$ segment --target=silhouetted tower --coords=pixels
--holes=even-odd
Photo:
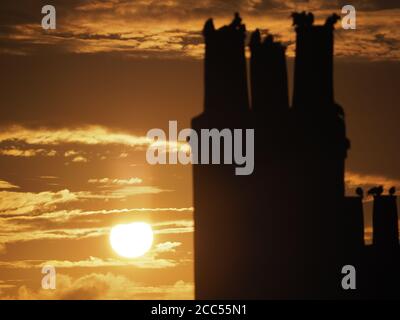
[[[324,25],[313,25],[313,18],[312,13],[293,13],[293,23],[296,28],[296,50],[294,80],[293,105],[298,108],[320,108],[324,105],[329,105],[334,102],[333,87],[333,35],[334,21],[330,16]]]
[[[287,111],[289,107],[288,94],[288,87],[287,72],[285,52],[286,48],[279,42],[275,42],[272,35],[268,35],[263,41],[258,29],[252,35],[250,40],[251,56],[250,66],[251,76],[251,88],[252,106],[253,110],[259,114],[265,114],[265,120],[272,119],[277,115],[282,115],[283,112]]]
[[[396,197],[394,194],[395,190],[391,188],[388,195],[382,195],[383,191],[383,187],[379,186],[370,189],[368,193],[373,195],[374,198],[372,224],[373,222],[373,239],[372,246],[367,247],[368,253],[365,266],[367,271],[367,281],[365,281],[368,285],[366,290],[368,297],[379,298],[399,299],[399,294],[398,290],[400,282],[400,258],[399,241],[398,218]]]
[[[396,196],[394,195],[374,195],[373,214],[373,245],[377,247],[386,248],[399,248],[399,241],[398,218]]]
[[[292,270],[298,259],[292,257],[296,246],[295,225],[288,209],[292,203],[292,189],[290,183],[291,174],[289,170],[289,159],[293,158],[290,152],[288,120],[290,111],[288,97],[288,84],[285,48],[280,42],[274,41],[273,36],[269,35],[263,39],[258,29],[251,36],[249,45],[251,50],[250,71],[252,111],[256,136],[256,167],[252,189],[254,196],[252,206],[256,223],[253,227],[255,243],[262,243],[262,255],[254,253],[254,258],[257,262],[252,271],[257,285],[257,296],[265,298],[288,297],[294,292],[291,288],[297,275]],[[281,277],[275,277],[278,273]]]
[[[205,111],[219,112],[218,110],[224,112],[238,110],[247,110],[249,107],[247,81],[246,62],[244,50],[245,44],[245,26],[241,23],[241,19],[237,13],[232,23],[217,30],[214,27],[213,20],[209,18],[204,27],[203,32],[206,48],[204,65],[205,107]]]
[[[304,157],[306,167],[304,173],[309,177],[301,182],[311,183],[318,188],[319,196],[328,200],[333,197],[339,199],[344,197],[344,163],[349,145],[345,130],[344,113],[341,107],[335,103],[333,95],[333,26],[334,16],[329,17],[324,25],[314,26],[312,13],[293,13],[293,22],[296,28],[296,52],[293,101],[294,135],[297,140],[295,145]]]
[[[344,162],[350,145],[346,135],[343,109],[334,101],[333,90],[333,25],[336,15],[329,17],[324,25],[314,26],[312,13],[293,13],[293,23],[296,28],[296,49],[293,103],[295,127],[294,135],[301,141],[297,145],[299,149],[305,156],[307,163],[318,166],[311,170],[319,176],[323,177],[330,189],[322,189],[323,184],[319,184],[320,189],[324,190],[323,194],[338,197],[344,197]]]
[[[337,288],[333,276],[338,269],[340,258],[337,253],[343,252],[345,228],[343,224],[346,220],[344,204],[345,187],[344,182],[344,166],[349,144],[346,134],[344,118],[344,113],[341,107],[335,103],[333,93],[333,16],[328,18],[324,25],[314,25],[314,16],[310,13],[293,13],[293,22],[296,32],[296,49],[293,100],[291,119],[291,132],[294,152],[292,169],[294,178],[291,184],[298,191],[295,195],[297,218],[294,223],[300,226],[298,233],[300,251],[305,260],[304,265],[299,267],[304,269],[304,278],[311,278],[309,286],[310,290],[304,297],[317,295],[325,297],[330,297],[333,291],[326,288]]]
[[[249,210],[251,190],[251,176],[235,176],[235,165],[223,164],[216,165],[198,164],[193,166],[194,196],[194,211],[195,233],[194,237],[195,251],[195,294],[197,299],[209,299],[250,298],[255,290],[251,291],[252,275],[249,265],[252,260],[248,255],[253,251],[248,249],[255,247],[253,230],[250,224],[257,223]],[[245,27],[237,13],[232,23],[219,29],[215,29],[211,19],[207,21],[203,32],[206,44],[205,60],[204,64],[205,90],[204,112],[192,120],[192,127],[199,135],[199,146],[202,139],[200,135],[202,129],[229,129],[252,128],[249,123],[250,117],[247,82],[245,52],[244,53]],[[221,150],[225,147],[225,140],[221,138]],[[210,147],[210,160],[213,152]],[[198,155],[201,159],[201,150]]]

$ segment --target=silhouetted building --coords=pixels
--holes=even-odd
[[[311,24],[301,25],[296,25],[296,55],[295,60],[294,83],[293,106],[300,108],[321,108],[322,106],[332,104],[334,100],[333,91],[333,24],[315,26]]]
[[[382,258],[378,246],[364,246],[362,195],[358,189],[359,197],[345,197],[345,161],[350,144],[346,136],[344,110],[334,101],[333,82],[333,24],[338,18],[335,14],[329,17],[324,25],[315,26],[312,13],[295,13],[292,18],[297,33],[293,99],[292,107],[289,107],[285,47],[270,36],[263,39],[258,30],[253,33],[250,42],[251,55],[250,66],[251,110],[249,104],[245,52],[245,27],[237,13],[231,25],[216,29],[211,19],[206,22],[203,32],[206,44],[204,65],[205,89],[204,112],[192,120],[192,128],[198,132],[202,129],[230,129],[255,128],[255,168],[253,174],[248,176],[235,175],[234,164],[206,165],[193,165],[195,238],[195,290],[197,299],[306,298],[355,298],[380,296],[376,288],[383,289],[389,297],[395,293],[394,284],[400,285],[399,276],[393,271],[400,266],[398,255],[389,259]],[[374,219],[374,243],[398,244],[397,211],[394,196],[382,196],[375,200]],[[341,270],[344,264],[354,265],[359,272],[360,289],[356,292],[344,291],[341,287]],[[370,280],[383,270],[376,263],[383,260],[392,288]],[[226,141],[221,137],[221,150]]]
[[[359,251],[363,248],[365,244],[364,237],[364,222],[362,197],[359,196],[357,197],[346,196],[344,206],[345,214],[342,221],[344,228],[344,234],[343,236],[344,246],[349,253],[354,253],[355,250]]]
[[[399,241],[398,218],[397,207],[396,203],[397,197],[390,195],[386,195],[382,196],[374,196],[373,213],[373,245],[378,247],[395,248],[397,249],[399,246]]]

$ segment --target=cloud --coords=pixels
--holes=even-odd
[[[113,220],[107,219],[101,216],[108,215],[112,219],[116,217],[127,219],[126,221],[132,221],[132,218],[139,219],[143,219],[148,214],[168,214],[165,216],[160,216],[157,220],[165,219],[163,221],[151,223],[155,234],[171,235],[175,234],[192,233],[194,230],[194,224],[192,218],[193,208],[140,208],[101,210],[89,210],[87,211],[79,209],[67,210],[55,210],[56,205],[52,206],[48,205],[41,208],[42,198],[39,202],[34,204],[30,203],[29,206],[35,206],[39,208],[34,211],[27,210],[24,214],[21,209],[19,210],[14,208],[13,211],[6,211],[0,214],[0,243],[4,245],[9,243],[24,242],[36,240],[80,240],[105,236],[109,234]],[[171,216],[174,213],[186,215],[184,219],[176,218],[172,220]],[[168,246],[172,249],[177,245],[176,241],[162,245]],[[168,216],[170,220],[164,221]],[[62,201],[68,201],[68,197]],[[46,208],[51,209],[46,212]],[[157,248],[161,250],[164,248]]]
[[[181,243],[179,242],[168,242],[170,241],[162,243],[156,245],[156,251],[159,252],[175,252],[175,248],[181,245]]]
[[[349,3],[341,0],[334,1],[322,0],[307,1],[299,0],[241,0],[227,1],[223,0],[205,1],[192,0],[160,1],[135,1],[109,0],[105,1],[75,2],[57,4],[57,12],[63,12],[58,16],[57,29],[50,32],[44,32],[37,21],[37,17],[27,10],[35,10],[29,5],[16,7],[12,5],[6,5],[0,18],[4,22],[0,30],[0,41],[3,53],[24,55],[43,50],[59,52],[88,53],[112,53],[123,54],[128,57],[187,58],[201,58],[203,53],[203,40],[200,32],[206,19],[213,17],[224,23],[228,22],[234,12],[240,11],[249,30],[268,27],[272,33],[279,33],[285,41],[293,41],[294,37],[289,16],[293,10],[313,10],[317,17],[326,16],[334,12],[340,13],[342,6]],[[372,58],[379,58],[375,54],[374,39],[370,37],[366,25],[370,24],[394,30],[390,35],[395,39],[399,39],[400,32],[395,28],[396,24],[391,22],[398,16],[399,5],[397,0],[357,0],[351,3],[355,6],[360,25],[356,32],[352,31],[346,32],[348,51],[339,43],[337,54],[351,56],[355,54],[368,55],[371,47]],[[381,51],[385,55],[380,58],[399,59],[399,54],[387,53],[385,44]],[[386,20],[379,19],[386,16]],[[395,50],[399,50],[398,44]]]
[[[135,215],[139,213],[169,213],[169,214],[173,213],[192,214],[194,210],[193,207],[167,208],[125,208],[121,209],[101,210],[90,210],[86,211],[78,209],[66,211],[66,210],[48,212],[42,213],[39,215],[32,215],[28,214],[24,216],[22,215],[18,215],[18,219],[41,219],[45,218],[54,221],[65,221],[74,217],[90,217],[94,215],[114,215],[131,214]],[[157,223],[157,226],[163,226],[167,224],[176,223],[176,221],[170,221],[164,222]],[[183,226],[184,222],[180,220],[178,224]]]
[[[157,187],[151,186],[125,186],[120,188],[115,189],[96,192],[85,192],[87,191],[78,192],[77,194],[80,199],[123,199],[127,197],[132,196],[143,194],[157,194],[163,192],[170,192],[171,190],[162,189]]]
[[[173,220],[154,223],[152,225],[154,229],[154,233],[157,234],[177,234],[190,233],[194,232],[194,223],[193,219],[187,220],[189,219],[183,219],[179,220]]]
[[[343,6],[349,4],[353,5],[356,9],[357,10],[373,11],[378,10],[396,9],[400,8],[400,3],[396,0],[355,0],[350,3],[346,0],[338,0],[337,2],[338,6],[342,7]]]
[[[79,155],[79,152],[74,150],[69,150],[65,152],[64,155],[66,157],[76,156]]]
[[[0,280],[0,289],[7,289],[8,289],[16,287],[16,284],[9,283],[11,282],[9,281],[4,281]],[[1,297],[1,293],[2,291],[0,290],[0,299]]]
[[[77,144],[93,146],[116,145],[122,145],[134,148],[138,150],[144,150],[151,145],[158,146],[165,146],[167,152],[186,146],[188,144],[174,141],[156,140],[151,139],[146,136],[140,136],[131,134],[124,132],[120,132],[101,126],[87,126],[79,128],[72,128],[52,129],[42,128],[34,129],[18,126],[4,127],[0,133],[0,144],[11,143],[16,143],[29,145],[52,146],[64,146],[68,144]],[[57,154],[56,150],[35,149],[21,150],[15,148],[0,150],[0,154],[19,156],[28,156],[42,155],[53,156]],[[69,150],[63,153],[65,157],[74,157],[72,162],[83,162],[88,161],[80,152],[73,150]]]
[[[372,175],[360,174],[353,172],[346,172],[345,179],[346,187],[351,188],[364,187],[366,188],[381,185],[387,188],[394,186],[400,187],[400,180],[392,179],[388,177],[379,175]]]
[[[42,228],[35,228],[36,224],[34,224],[35,220],[41,218],[37,216],[34,216],[24,220],[24,224],[20,223],[23,221],[14,218],[6,220],[0,223],[1,227],[0,242],[3,246],[9,243],[24,242],[38,240],[79,240],[104,236],[108,235],[111,229],[111,226],[98,227],[90,227],[86,228],[82,227],[63,228],[58,227],[46,226],[42,224]],[[192,233],[194,230],[194,225],[192,220],[173,220],[163,223],[151,223],[155,234],[162,234],[167,235],[188,233]],[[172,248],[176,245],[175,241],[164,245]],[[63,217],[65,217],[72,212],[68,211],[62,211]],[[162,250],[166,248],[157,248],[157,250]],[[18,221],[17,224],[13,222]]]
[[[110,227],[96,228],[89,228],[51,229],[47,230],[45,229],[31,230],[31,228],[25,226],[21,226],[10,224],[2,224],[2,231],[0,235],[0,242],[4,245],[9,243],[24,242],[38,240],[78,240],[90,238],[103,236],[108,234],[110,230]]]
[[[138,258],[128,260],[126,259],[121,259],[109,258],[105,259],[91,256],[88,259],[76,261],[62,260],[28,260],[6,261],[0,261],[0,267],[5,268],[21,269],[40,268],[46,265],[50,265],[56,268],[90,268],[113,267],[119,267],[130,266],[143,269],[161,269],[175,267],[181,263],[185,263],[189,260],[182,260],[182,261],[170,258],[169,259],[163,258],[158,258],[159,254],[164,254],[168,253],[173,254],[177,251],[175,250],[183,243],[179,242],[164,242],[156,245],[147,253],[143,256]]]
[[[12,189],[19,188],[19,186],[17,186],[6,181],[0,179],[0,189]]]
[[[88,162],[88,159],[82,156],[77,156],[73,158],[72,161],[72,162],[77,163],[84,163]]]
[[[4,128],[0,134],[0,143],[7,142],[18,142],[33,145],[56,145],[72,143],[73,144],[96,145],[121,144],[133,147],[138,146],[147,146],[153,141],[144,136],[137,136],[125,133],[117,132],[113,132],[107,128],[99,126],[90,126],[82,128],[68,129],[30,129],[18,126],[13,126],[8,128]]]
[[[6,296],[3,298],[16,299],[55,299],[60,300],[65,299],[69,300],[76,299],[94,300],[95,299],[185,299],[194,299],[194,287],[193,283],[178,281],[169,285],[152,286],[134,282],[126,277],[121,275],[116,275],[112,273],[93,273],[76,278],[59,273],[58,272],[56,282],[56,290],[45,290],[41,289],[35,290],[31,289],[25,285],[20,286],[15,296]]]
[[[71,158],[71,162],[76,163],[85,163],[89,162],[89,160],[85,155],[84,157],[84,152],[81,151],[69,150],[65,152],[64,153],[64,157],[69,158]],[[65,163],[68,164],[68,163],[69,162]]]
[[[144,181],[142,179],[135,177],[131,177],[133,178],[125,179],[114,179],[106,178],[94,179],[96,178],[90,179],[89,178],[88,183],[95,184],[100,184],[108,186],[113,185],[120,185],[118,186],[125,185],[133,185],[140,184]]]
[[[57,205],[81,200],[94,199],[101,199],[105,200],[110,199],[123,199],[127,197],[144,194],[156,194],[171,191],[152,186],[135,186],[129,185],[110,190],[103,190],[98,192],[82,191],[73,192],[67,189],[65,189],[55,192],[51,191],[47,191],[36,193],[30,192],[0,191],[0,197],[2,200],[0,203],[0,216],[9,215],[17,215],[36,214],[47,211],[52,211],[56,209]],[[5,186],[10,186],[9,184],[5,184]]]
[[[10,148],[8,149],[0,149],[0,155],[7,156],[21,157],[25,157],[44,156],[53,157],[57,155],[57,151],[55,150],[35,149],[26,149]]]
[[[194,226],[185,226],[183,227],[174,227],[161,229],[154,232],[156,234],[177,234],[190,233],[194,232]]]
[[[0,203],[0,214],[17,215],[31,213],[35,213],[39,211],[54,209],[57,204],[75,201],[79,199],[78,195],[66,189],[55,192],[47,191],[38,193],[26,192],[0,191],[0,197],[2,200]]]

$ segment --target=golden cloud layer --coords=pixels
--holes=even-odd
[[[393,179],[380,175],[376,175],[360,174],[353,172],[347,171],[345,177],[346,187],[351,189],[359,187],[363,187],[367,188],[382,185],[387,189],[393,186],[400,187],[400,180]]]
[[[16,294],[11,296],[3,294],[0,298],[5,299],[58,299],[84,299],[88,300],[99,299],[194,299],[194,285],[180,280],[175,283],[170,285],[154,286],[147,286],[141,283],[136,283],[124,276],[108,273],[104,274],[100,273],[93,273],[77,278],[73,278],[69,275],[57,274],[56,290],[45,290],[41,289],[35,290],[28,288],[26,285],[20,286]]]
[[[0,155],[8,156],[23,157],[46,156],[52,157],[57,155],[57,151],[55,150],[35,149],[20,149],[13,147],[14,148],[4,149],[0,149]]]
[[[94,184],[109,185],[133,185],[140,184],[144,181],[140,178],[134,177],[127,179],[120,179],[100,178],[93,178],[88,180],[88,183]]]
[[[54,209],[57,204],[76,201],[80,198],[79,194],[71,192],[66,189],[55,192],[48,191],[36,193],[28,192],[0,191],[0,215],[20,215],[29,213],[33,214],[39,211]]]
[[[11,189],[18,188],[20,187],[13,184],[6,181],[0,179],[0,189]]]
[[[130,147],[134,150],[143,151],[148,147],[152,145],[162,147],[165,152],[176,151],[182,148],[188,148],[187,142],[181,142],[162,140],[154,140],[144,136],[133,135],[129,133],[116,131],[112,129],[101,126],[87,126],[79,128],[73,128],[51,129],[46,128],[32,129],[19,126],[4,127],[0,133],[0,144],[13,144],[35,146],[35,148],[22,149],[22,148],[13,146],[0,148],[0,155],[7,156],[24,157],[45,156],[52,157],[58,154],[57,150],[51,149],[46,149],[43,147],[65,147],[71,144],[75,144],[87,146],[105,146],[118,145]],[[73,163],[85,163],[89,161],[84,152],[75,150],[68,150],[61,153]],[[130,155],[126,152],[119,154],[119,158],[125,158]],[[98,154],[101,159],[106,159],[104,155]]]
[[[0,203],[0,253],[5,253],[7,244],[37,240],[77,240],[105,236],[110,232],[110,220],[106,220],[100,216],[106,215],[117,217],[123,215],[127,216],[132,214],[134,218],[137,214],[170,213],[190,214],[188,218],[184,219],[161,221],[155,221],[151,223],[155,234],[180,234],[193,232],[192,207],[186,208],[134,208],[103,210],[83,210],[79,209],[65,210],[58,210],[58,206],[66,203],[75,202],[87,198],[101,199],[101,195],[87,192],[72,192],[68,190],[64,190],[57,192],[44,192],[38,193],[2,191],[0,195],[3,199]],[[79,223],[68,223],[74,219],[79,219]],[[104,197],[111,197],[108,192]],[[89,227],[84,227],[85,222]],[[172,243],[164,243],[165,246]],[[96,221],[100,222],[93,226]]]
[[[290,16],[291,11],[313,10],[318,22],[333,12],[340,13],[343,5],[343,1],[293,1],[289,0],[281,1],[270,0],[206,1],[179,0],[175,1],[129,1],[108,0],[77,4],[62,4],[68,8],[60,7],[64,15],[58,16],[57,29],[50,32],[44,32],[39,24],[33,19],[27,19],[17,24],[10,22],[7,31],[0,37],[7,45],[1,51],[8,54],[29,54],[41,48],[48,50],[56,48],[61,52],[88,53],[108,52],[123,54],[127,56],[168,58],[173,57],[202,57],[204,48],[201,32],[205,20],[211,17],[216,18],[218,26],[230,22],[234,12],[240,11],[249,30],[260,28],[278,36],[289,46],[288,54],[293,55],[293,42],[295,38]],[[399,60],[400,56],[399,7],[392,2],[388,5],[386,1],[366,0],[352,1],[357,11],[357,30],[340,30],[336,47],[336,54],[340,56],[363,57],[374,59],[388,59]],[[22,12],[15,12],[20,17]]]
[[[150,251],[143,256],[132,260],[126,260],[111,258],[104,259],[90,256],[88,259],[79,261],[41,260],[28,260],[6,261],[0,261],[0,267],[5,268],[30,269],[31,268],[41,268],[46,265],[50,265],[56,268],[89,268],[112,267],[118,267],[129,266],[146,269],[155,269],[173,267],[182,262],[188,262],[177,259],[167,259],[157,257],[161,253],[175,253],[177,247],[181,246],[181,242],[168,242],[156,244]]]
[[[3,220],[0,224],[2,230],[0,234],[0,245],[2,246],[0,252],[5,253],[6,245],[10,243],[31,241],[36,240],[78,240],[104,236],[108,235],[111,229],[110,226],[103,227],[81,228],[83,227],[69,228],[60,228],[34,229],[29,224],[25,225],[11,221]],[[193,220],[177,220],[175,221],[169,221],[166,223],[151,223],[155,234],[173,234],[190,233],[194,231]],[[67,216],[69,212],[64,210],[64,214]],[[31,221],[35,219],[32,217]]]
[[[19,126],[13,126],[5,129],[0,132],[0,143],[7,142],[21,142],[32,145],[46,145],[75,144],[96,145],[119,144],[135,147],[146,146],[152,143],[152,140],[144,136],[137,136],[125,133],[114,132],[104,127],[98,126],[88,126],[83,128],[69,129],[30,129]],[[67,155],[71,155],[70,151]]]

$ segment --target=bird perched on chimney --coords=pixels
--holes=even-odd
[[[233,21],[231,22],[231,26],[234,28],[239,28],[241,25],[242,19],[239,14],[238,12],[235,12]]]
[[[314,17],[312,13],[308,13],[308,14],[304,11],[300,12],[302,13],[297,12],[293,12],[291,15],[291,16],[293,20],[293,24],[291,25],[298,27],[308,27],[312,25],[314,20]]]
[[[332,28],[339,19],[340,21],[340,16],[335,13],[333,14],[327,18],[325,24],[327,26],[331,26]]]
[[[364,197],[364,192],[362,188],[361,187],[357,187],[355,191],[358,196],[362,198]]]
[[[213,18],[212,20],[211,18],[207,20],[204,26],[203,31],[203,35],[206,36],[212,34],[215,30],[214,24],[213,22]]]
[[[306,24],[309,26],[313,25],[314,21],[314,16],[312,12],[308,12],[306,15]]]
[[[389,195],[393,196],[393,194],[394,196],[396,192],[396,188],[394,186],[390,188],[389,191]]]
[[[379,187],[374,187],[368,190],[368,195],[376,196],[380,196],[383,192],[383,186],[377,186]]]
[[[258,47],[261,43],[261,34],[259,29],[257,29],[251,34],[250,43],[250,47],[253,48]]]

